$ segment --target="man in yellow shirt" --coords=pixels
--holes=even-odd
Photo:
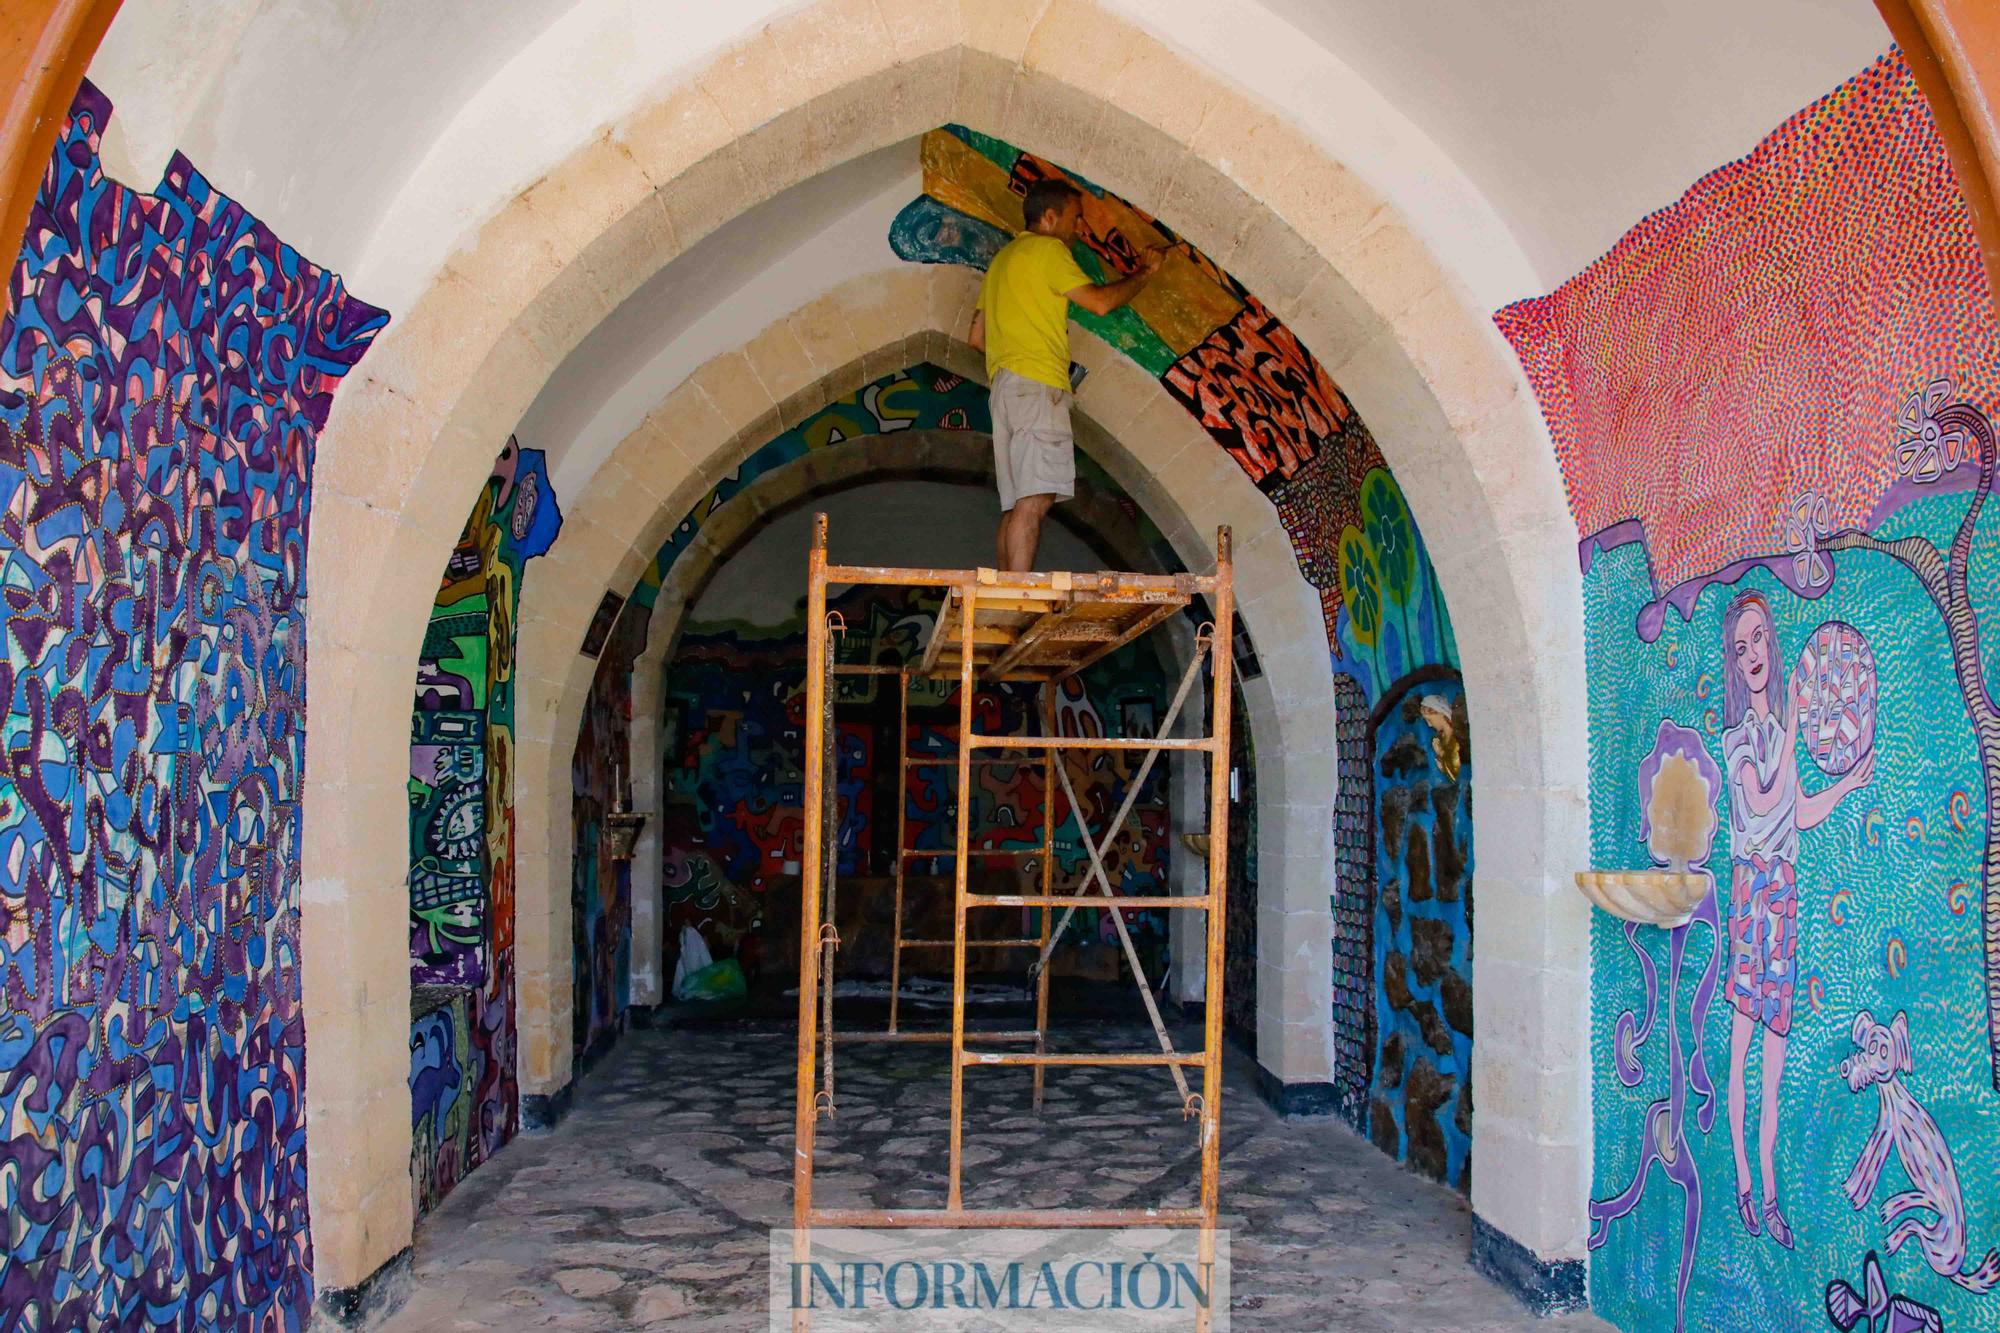
[[[1074,463],[1069,370],[1068,309],[1070,302],[1103,316],[1135,298],[1161,264],[1160,249],[1146,251],[1137,270],[1118,281],[1094,285],[1070,253],[1081,212],[1081,195],[1066,182],[1045,179],[1030,186],[1023,201],[1027,230],[998,251],[986,273],[970,332],[970,345],[985,352],[989,380],[996,472],[1002,514],[998,535],[999,568],[1012,571],[1032,569],[1042,523],[1053,504],[1074,494]]]

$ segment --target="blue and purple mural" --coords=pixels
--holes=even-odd
[[[107,180],[97,153],[111,104],[87,83],[75,101],[32,210],[0,329],[0,568],[8,637],[0,682],[7,704],[0,769],[0,982],[0,1118],[7,1127],[0,1190],[11,1232],[0,1266],[0,1304],[21,1328],[301,1327],[311,1304],[299,936],[300,801],[305,748],[307,553],[314,442],[337,385],[387,319],[272,234],[176,154],[152,195]]]

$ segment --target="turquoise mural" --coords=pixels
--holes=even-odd
[[[1599,1311],[1628,1327],[1721,1327],[1799,1327],[1801,1295],[1860,1272],[1862,1255],[1887,1248],[1890,1280],[1934,1306],[1941,1283],[1990,1288],[2000,1261],[1971,1262],[2000,1239],[1993,1097],[1987,1084],[1984,1006],[1974,983],[1979,954],[1973,889],[1983,839],[1980,759],[1958,695],[1941,619],[1909,614],[1910,575],[1888,555],[1841,552],[1831,592],[1808,601],[1764,570],[1702,594],[1686,624],[1674,619],[1651,644],[1630,631],[1652,596],[1642,548],[1633,544],[1597,554],[1585,582],[1591,709],[1593,862],[1615,868],[1647,866],[1637,774],[1663,721],[1695,733],[1711,766],[1737,761],[1718,789],[1713,919],[1688,926],[1681,990],[1660,992],[1663,1016],[1705,1061],[1713,1089],[1693,1096],[1683,1144],[1701,1178],[1691,1206],[1705,1231],[1683,1320],[1673,1322],[1686,1208],[1679,1194],[1655,1189],[1621,1222],[1602,1227],[1597,1263],[1622,1277],[1593,1289]],[[1824,626],[1850,626],[1871,656],[1878,690],[1867,785],[1827,775],[1807,733],[1782,754],[1798,806],[1841,792],[1816,827],[1798,817],[1793,860],[1731,852],[1759,822],[1748,806],[1758,792],[1728,725],[1729,613],[1747,590],[1769,607],[1772,673],[1780,698],[1798,693]],[[1600,988],[1593,1047],[1614,1057],[1598,1066],[1597,1196],[1611,1197],[1659,1153],[1660,1131],[1646,1109],[1688,1094],[1660,1049],[1637,1050],[1619,1024],[1673,965],[1666,932],[1626,929],[1598,913],[1591,953]],[[1888,1167],[1895,1183],[1842,1188],[1871,1153],[1886,1094],[1900,1099],[1895,1130],[1930,1168]],[[1903,1055],[1880,1079],[1850,1078],[1863,1013],[1898,1026]],[[1881,530],[1948,542],[1967,501],[1943,495],[1908,506]],[[1701,969],[1720,964],[1714,1002],[1689,1025]],[[1979,524],[1980,566],[2000,575],[1992,517]],[[1957,1231],[1942,1247],[1908,1228]],[[1631,1087],[1615,1075],[1619,1063],[1644,1065]],[[1798,1265],[1794,1280],[1773,1282],[1773,1265]],[[1989,1296],[1972,1329],[2000,1317]],[[1750,602],[1734,618],[1760,620]]]
[[[2000,332],[1967,213],[1924,99],[1902,57],[1892,51],[1637,227],[1608,255],[1554,293],[1499,312],[1546,413],[1579,531],[1588,689],[1592,862],[1604,870],[1666,866],[1649,834],[1658,787],[1674,769],[1682,813],[1706,805],[1707,849],[1685,860],[1710,885],[1689,922],[1668,930],[1596,914],[1592,927],[1594,1167],[1589,1291],[1596,1310],[1622,1329],[1857,1329],[1911,1333],[2000,1328],[2000,857],[1992,819],[2000,788],[2000,712],[1988,683],[2000,597],[1993,414],[2000,401]]]

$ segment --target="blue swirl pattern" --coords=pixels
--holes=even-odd
[[[0,1306],[22,1328],[300,1328],[311,1305],[299,932],[308,524],[314,443],[336,386],[387,320],[213,188],[178,154],[150,196],[105,178],[97,152],[111,104],[87,82],[75,101],[33,208],[0,326],[0,604],[6,632],[0,681],[0,1051],[0,1196],[12,1225],[0,1265]]]

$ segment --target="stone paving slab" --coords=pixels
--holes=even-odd
[[[483,1329],[765,1330],[767,1229],[790,1224],[794,1037],[763,1025],[733,1032],[636,1030],[580,1086],[574,1110],[552,1134],[518,1139],[460,1186],[417,1231],[414,1295],[380,1327],[387,1333]],[[1232,1231],[1232,1320],[1238,1330],[1340,1330],[1344,1333],[1581,1333],[1610,1327],[1587,1315],[1540,1321],[1468,1265],[1470,1211],[1461,1196],[1409,1173],[1331,1118],[1278,1119],[1255,1095],[1247,1061],[1232,1061],[1223,1112],[1222,1223]],[[984,1207],[1192,1205],[1200,1167],[1193,1123],[1182,1120],[1171,1077],[1161,1069],[1050,1069],[1044,1115],[1032,1114],[1027,1069],[968,1070],[967,1204]],[[837,1121],[822,1125],[816,1195],[823,1206],[941,1206],[944,1192],[948,1085],[940,1047],[840,1046],[836,1059]],[[1146,1029],[1091,1028],[1053,1049],[1144,1049]]]

